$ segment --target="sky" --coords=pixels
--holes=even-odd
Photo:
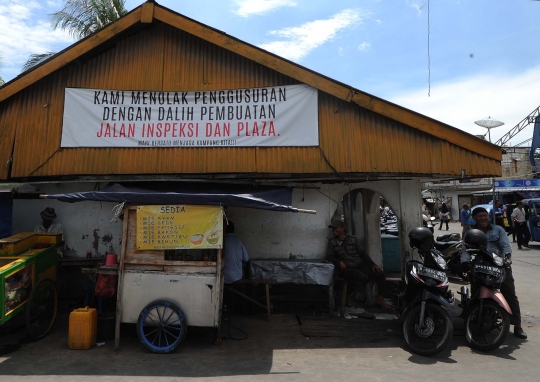
[[[540,1],[526,0],[240,0],[213,0],[187,1],[157,0],[159,4],[191,18],[341,82],[473,134],[483,134],[487,131],[473,123],[489,116],[506,124],[491,130],[491,140],[495,142],[540,106],[540,49],[535,48],[540,38]],[[61,9],[65,0],[0,0],[0,75],[6,82],[20,74],[21,68],[30,54],[60,51],[76,41],[64,31],[51,29],[49,14]],[[510,145],[516,145],[532,137],[532,124],[510,140]],[[143,0],[126,0],[126,7],[129,11],[142,4]]]

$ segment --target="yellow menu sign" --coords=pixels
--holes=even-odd
[[[223,238],[223,207],[215,206],[169,205],[137,206],[137,249],[142,250],[192,249],[215,248],[222,248]]]

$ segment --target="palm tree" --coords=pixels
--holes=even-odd
[[[67,0],[62,10],[51,15],[53,28],[55,29],[59,27],[64,30],[66,30],[77,39],[81,39],[95,32],[108,24],[117,20],[128,12],[125,8],[125,0]]]
[[[27,61],[25,63],[22,68],[22,72],[24,72],[43,61],[44,61],[49,58],[56,54],[55,52],[45,52],[47,53],[39,54],[31,54]]]
[[[63,9],[51,15],[53,29],[60,28],[67,31],[78,40],[83,38],[97,31],[112,22],[116,21],[127,13],[125,6],[125,0],[67,0],[64,5]],[[55,52],[48,52],[43,54],[32,54],[22,68],[25,71],[56,54]]]

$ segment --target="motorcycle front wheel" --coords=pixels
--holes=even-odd
[[[435,355],[444,349],[451,340],[453,332],[453,325],[447,312],[439,306],[434,304],[426,304],[424,319],[424,325],[420,329],[420,316],[421,306],[419,305],[413,308],[404,320],[403,329],[405,340],[413,352],[421,355],[428,356]]]
[[[510,325],[510,320],[509,315],[506,310],[493,300],[485,300],[483,303],[482,312],[480,316],[480,303],[473,306],[466,321],[466,337],[472,348],[486,352],[496,349],[504,342],[508,334]]]

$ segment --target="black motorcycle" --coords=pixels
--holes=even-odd
[[[464,281],[468,281],[468,274],[464,273],[462,270],[460,258],[460,254],[462,250],[463,243],[460,239],[460,234],[447,234],[443,235],[437,236],[434,245],[435,249],[441,252],[442,257],[444,258],[447,264],[447,269],[454,275],[458,278]]]
[[[467,286],[461,286],[461,302],[459,306],[463,308],[462,316],[465,320],[466,332],[466,338],[473,348],[486,352],[498,348],[505,340],[509,332],[511,308],[500,291],[500,287],[506,276],[506,267],[510,266],[511,260],[495,251],[486,252],[487,236],[479,230],[473,229],[466,232],[464,240],[466,249],[462,257],[464,269],[470,270],[470,278],[472,294],[470,297]]]
[[[423,261],[411,260],[407,262],[404,278],[406,290],[399,295],[402,299],[400,306],[405,307],[401,316],[405,339],[412,351],[420,355],[429,356],[436,354],[443,350],[451,340],[453,332],[453,325],[450,318],[449,313],[454,311],[451,305],[454,300],[452,292],[448,290],[449,283],[446,273],[446,263],[439,251],[433,248],[434,240],[433,235],[427,227],[416,227],[409,234],[411,248],[416,248]]]

